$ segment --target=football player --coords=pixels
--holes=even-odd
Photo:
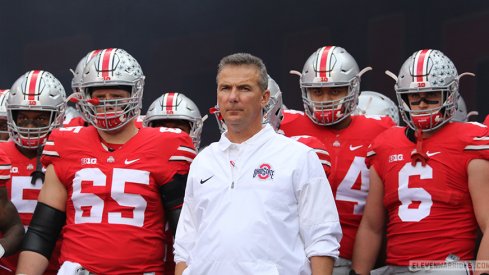
[[[472,265],[469,261],[477,254],[477,260],[489,260],[489,240],[484,233],[478,253],[474,251],[478,225],[483,233],[489,224],[489,202],[486,197],[489,192],[489,140],[487,127],[477,123],[464,123],[451,121],[456,109],[458,94],[459,76],[453,62],[439,50],[425,49],[416,52],[405,61],[398,76],[388,72],[396,81],[395,89],[403,120],[409,126],[390,128],[376,138],[369,150],[367,162],[370,168],[370,187],[365,212],[356,239],[353,260],[353,267],[357,274],[368,274],[374,263],[381,241],[384,224],[387,228],[387,266],[375,271],[381,274],[408,274],[415,271],[419,274],[472,274]]]
[[[343,234],[340,249],[340,258],[335,262],[334,274],[348,274],[350,267],[355,235],[362,216],[369,185],[368,176],[368,170],[365,163],[366,149],[376,135],[395,124],[389,117],[368,117],[361,115],[351,116],[357,106],[361,75],[372,68],[368,67],[360,71],[355,60],[345,49],[335,46],[326,46],[320,48],[308,58],[301,73],[294,71],[290,72],[300,75],[300,84],[305,113],[293,110],[284,110],[284,118],[280,127],[286,136],[308,135],[318,138],[325,146],[330,155],[332,169],[328,178],[332,188],[340,218]]]
[[[80,95],[82,80],[83,71],[87,63],[102,50],[99,49],[91,51],[82,58],[78,63],[74,71],[71,68],[70,71],[72,72],[73,76],[71,83],[72,91],[72,95],[68,98],[74,97],[76,98],[72,100],[75,104],[77,101],[76,96]],[[88,124],[83,117],[82,113],[79,109],[79,107],[77,104],[75,108],[68,106],[65,112],[65,119],[62,126],[66,127],[87,126]]]
[[[32,70],[21,76],[13,85],[9,92],[7,100],[7,118],[10,141],[0,144],[0,149],[7,153],[12,163],[11,180],[7,185],[8,196],[17,209],[23,225],[27,228],[31,220],[37,201],[38,195],[42,186],[44,177],[44,170],[40,160],[42,149],[49,134],[53,129],[60,127],[64,117],[66,95],[62,84],[50,72],[39,70]],[[59,268],[58,259],[60,242],[59,240],[45,274],[56,274]],[[1,265],[15,272],[18,254],[0,260]]]
[[[154,101],[150,106],[143,120],[144,127],[158,127],[177,128],[189,134],[192,139],[194,145],[197,151],[200,145],[203,123],[207,116],[206,115],[203,119],[197,106],[192,100],[181,93],[169,92],[170,93],[165,93]],[[165,270],[167,274],[174,274],[175,264],[173,258],[173,238],[168,223],[165,228],[167,237],[165,260]]]
[[[391,99],[380,93],[372,91],[362,91],[358,97],[358,105],[356,109],[353,113],[354,115],[357,114],[369,116],[389,116],[393,121],[397,125],[399,125],[399,111],[397,105]]]
[[[181,93],[169,92],[170,93],[165,93],[153,102],[148,109],[143,121],[145,127],[158,127],[177,128],[189,134],[193,141],[195,147],[198,151],[200,145],[203,123],[206,117],[202,118],[201,114],[196,104],[188,97]]]
[[[0,142],[4,142],[8,140],[9,138],[8,130],[7,125],[7,115],[6,104],[8,96],[8,89],[4,90],[0,90]]]
[[[6,187],[6,185],[10,183],[11,175],[10,177],[11,162],[6,153],[0,150],[0,232],[2,232],[0,239],[0,260],[5,261],[5,257],[17,253],[20,248],[23,236],[24,236],[24,227],[23,227],[17,211],[10,199]],[[15,266],[6,266],[0,263],[0,274],[14,274],[15,270]]]
[[[142,102],[144,77],[141,67],[133,57],[122,49],[111,48],[100,51],[84,68],[78,104],[90,126],[65,128],[52,132],[44,148],[42,160],[46,167],[46,177],[33,218],[25,237],[17,271],[26,274],[40,274],[44,271],[54,243],[63,225],[63,245],[60,258],[61,263],[60,274],[70,274],[76,270],[99,274],[125,273],[130,274],[145,273],[160,274],[164,272],[163,261],[165,237],[164,226],[166,219],[175,229],[183,200],[186,178],[190,163],[196,154],[190,137],[180,129],[160,128],[137,128],[133,121],[139,114]]]

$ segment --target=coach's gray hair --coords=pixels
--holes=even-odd
[[[259,83],[260,88],[264,91],[268,88],[268,76],[266,67],[262,60],[262,59],[248,53],[234,53],[236,54],[229,55],[221,59],[218,65],[217,76],[221,72],[224,67],[228,65],[238,66],[243,65],[252,65],[256,66],[259,72]],[[217,82],[217,77],[216,80]]]

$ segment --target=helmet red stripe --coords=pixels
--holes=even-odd
[[[111,59],[111,55],[114,49],[112,48],[108,48],[110,49],[106,49],[102,57],[102,76],[105,80],[109,75],[109,67]]]
[[[87,64],[92,58],[93,58],[100,52],[102,51],[99,49],[95,50],[94,49],[88,57],[86,61]]]
[[[323,47],[322,54],[320,58],[319,75],[320,78],[326,77],[326,74],[328,70],[328,62],[330,62],[330,60],[328,60],[328,56],[330,51],[335,46],[325,46],[327,47]]]
[[[418,61],[416,65],[416,81],[419,82],[424,82],[424,75],[426,74],[424,71],[425,66],[426,68],[427,58],[427,54],[429,51],[429,49],[424,49],[426,50],[421,50],[418,54]]]
[[[165,105],[166,107],[166,112],[171,111],[173,111],[174,104],[173,103],[175,95],[175,93],[173,92],[171,92],[167,94],[166,99]]]
[[[31,72],[31,73],[28,85],[28,100],[35,100],[36,88],[37,88],[38,80],[39,76],[41,72],[40,70],[35,70]]]

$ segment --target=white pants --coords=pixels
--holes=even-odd
[[[348,260],[344,258],[339,257],[335,262],[334,264],[333,273],[331,274],[336,275],[349,275],[349,273],[351,269],[351,264],[352,264],[351,260]]]
[[[57,275],[88,275],[91,273],[90,272],[84,269],[80,264],[68,261],[63,262],[63,263],[58,271]]]
[[[400,275],[422,275],[426,274],[433,275],[441,275],[445,274],[452,275],[469,275],[473,274],[473,263],[470,261],[458,261],[456,262],[443,264],[429,267],[415,268],[404,266],[393,266],[389,265],[371,271],[370,275],[389,275],[393,274]]]

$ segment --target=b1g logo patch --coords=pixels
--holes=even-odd
[[[272,170],[270,165],[265,163],[259,166],[259,168],[255,169],[253,174],[253,178],[257,177],[257,175],[259,179],[264,180],[268,179],[270,176],[270,179],[273,179],[274,174],[274,170]]]

